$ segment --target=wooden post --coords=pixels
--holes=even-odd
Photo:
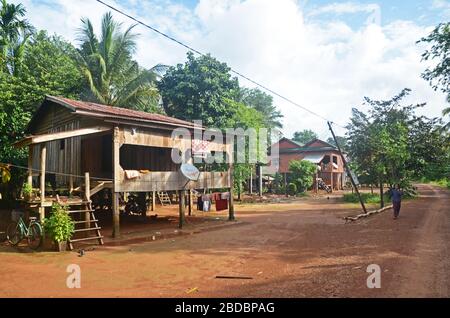
[[[193,199],[192,190],[189,190],[188,195],[188,215],[190,216],[192,215]]]
[[[74,180],[72,175],[70,175],[69,178],[69,195],[72,195],[74,188]]]
[[[39,208],[40,220],[42,221],[45,217],[45,209],[44,205],[45,199],[45,183],[46,163],[46,145],[44,142],[42,145],[41,143],[40,156],[40,202],[41,206]]]
[[[250,172],[250,176],[249,191],[250,195],[254,194],[253,193],[253,167]]]
[[[31,189],[32,187],[33,168],[33,166],[32,168],[33,162],[33,147],[31,144],[28,148],[28,169],[27,182],[30,187]]]
[[[88,203],[91,199],[90,184],[90,179],[89,172],[85,172],[85,199]],[[91,227],[90,220],[90,213],[88,210],[86,213],[85,211],[85,216],[84,220],[86,221],[85,226],[86,230],[87,229]],[[86,232],[86,236],[88,236],[88,232]]]
[[[285,194],[286,198],[288,196],[287,181],[287,173],[284,173],[284,184]]]
[[[334,187],[333,172],[330,173],[331,183],[331,193],[333,192],[334,188]],[[330,168],[333,170],[333,167]]]
[[[262,197],[263,195],[263,179],[262,166],[260,163],[258,166],[258,171],[259,179],[258,186],[259,196]]]
[[[318,191],[318,179],[317,181],[318,177],[318,173],[316,172],[314,176],[315,180],[314,181],[314,191],[317,195]]]
[[[114,127],[113,138],[112,157],[113,165],[112,163],[113,171],[113,180],[114,178],[113,185],[112,203],[113,221],[113,232],[112,234],[114,238],[120,237],[120,221],[119,198],[120,194],[118,191],[118,186],[120,166],[120,148],[121,144],[120,143],[119,136],[120,132],[118,127]]]
[[[185,222],[185,192],[184,190],[180,190],[178,191],[179,203],[179,228],[181,229],[183,226]]]
[[[112,201],[113,221],[113,230],[112,234],[113,238],[117,238],[120,237],[120,218],[119,203],[119,199],[120,193],[116,192],[112,192]]]
[[[155,211],[156,209],[155,204],[156,206],[156,192],[154,191],[152,191],[152,200],[151,207],[151,211]]]
[[[234,196],[233,189],[234,179],[233,175],[234,169],[232,164],[230,164],[229,175],[230,173],[230,187],[229,206],[228,208],[229,212],[229,221],[233,221],[235,220],[234,201]]]

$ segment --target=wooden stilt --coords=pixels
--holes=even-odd
[[[41,222],[45,217],[45,209],[44,205],[45,199],[45,183],[46,163],[46,152],[47,148],[44,142],[42,145],[41,143],[40,156],[40,201],[41,205],[39,209],[40,218]]]
[[[112,234],[114,238],[120,237],[120,215],[119,198],[120,194],[118,190],[119,184],[118,186],[119,181],[120,161],[120,150],[121,144],[119,138],[120,131],[118,126],[114,128],[113,137],[112,157],[113,165],[112,163],[113,171],[113,191],[112,198],[113,204],[112,202],[113,220],[113,232]]]
[[[251,196],[253,193],[253,170],[251,170],[250,173],[249,188],[249,192]]]
[[[179,228],[181,229],[183,226],[185,222],[185,192],[184,190],[180,190],[179,192],[178,190],[179,204]]]
[[[27,181],[28,185],[32,188],[33,184],[32,183],[33,172],[32,168],[33,160],[33,146],[30,145],[28,148],[28,170]]]
[[[286,198],[288,196],[287,181],[287,173],[284,173],[284,184],[285,194]]]
[[[330,172],[331,187],[331,193],[333,193],[334,187],[333,176],[333,172],[334,171]],[[331,169],[333,169],[332,167]]]
[[[88,202],[90,202],[91,198],[90,185],[90,179],[89,172],[85,172],[85,200]],[[85,212],[84,221],[86,222],[85,224],[85,228],[88,229],[91,227],[90,216],[91,211],[87,211]],[[90,234],[86,232],[86,236],[88,236]]]
[[[156,209],[156,192],[154,191],[152,191],[151,209],[151,211],[155,211]]]
[[[112,208],[113,214],[113,231],[112,235],[114,239],[120,237],[120,216],[119,203],[119,199],[120,193],[116,192],[113,192],[112,197],[113,204]]]
[[[230,165],[230,171],[229,169],[230,179],[230,188],[229,193],[230,191],[229,202],[229,208],[228,206],[229,214],[229,221],[233,221],[235,220],[234,201],[234,194],[233,189],[234,179],[233,175],[234,169],[232,165]]]
[[[263,195],[263,180],[262,165],[258,165],[258,186],[259,196],[262,197]]]
[[[188,215],[190,216],[192,215],[193,205],[193,199],[192,190],[189,190],[188,193]]]
[[[69,177],[69,196],[71,196],[73,192],[74,188],[74,180],[72,175],[70,176]]]

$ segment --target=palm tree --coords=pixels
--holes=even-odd
[[[16,76],[19,69],[20,62],[24,52],[24,48],[29,38],[34,30],[33,28],[24,17],[26,12],[25,7],[21,4],[16,5],[7,3],[6,0],[1,0],[0,17],[0,67],[5,71]]]
[[[137,34],[133,33],[134,25],[122,32],[122,24],[114,21],[111,13],[106,13],[102,18],[100,39],[95,34],[91,21],[85,18],[81,20],[83,25],[79,30],[79,40],[81,44],[78,51],[77,61],[86,80],[87,87],[84,98],[97,102],[113,106],[130,107],[149,111],[149,105],[157,103],[159,96],[155,84],[159,72],[164,67],[160,65],[148,70],[142,68],[131,58],[136,49],[136,42]]]

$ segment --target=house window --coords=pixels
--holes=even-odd
[[[337,156],[333,156],[333,164],[334,162],[337,166],[338,163],[338,159]]]

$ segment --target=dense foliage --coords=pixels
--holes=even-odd
[[[391,187],[398,183],[405,187],[409,186],[412,180],[424,175],[434,176],[449,177],[450,162],[448,137],[436,124],[437,119],[430,119],[423,116],[417,116],[414,111],[425,104],[407,105],[402,105],[402,101],[409,93],[410,89],[405,89],[399,94],[388,101],[378,101],[365,97],[365,104],[370,110],[366,113],[354,108],[352,112],[351,121],[347,128],[348,148],[349,154],[358,174],[363,177],[365,183],[376,184],[380,185],[380,194],[384,193],[382,185],[387,184]]]
[[[304,192],[308,189],[313,185],[313,177],[317,170],[317,166],[309,161],[294,160],[289,162],[290,182],[296,185],[296,190],[300,192]]]
[[[292,139],[293,140],[303,145],[313,140],[318,138],[318,134],[313,131],[309,129],[304,129],[306,130],[295,132]]]
[[[425,80],[429,81],[430,85],[436,90],[440,90],[448,95],[448,99],[450,102],[450,22],[449,22],[439,24],[427,37],[422,38],[419,42],[422,43],[431,44],[431,47],[423,53],[422,58],[426,61],[435,61],[434,66],[426,69],[422,76]],[[444,116],[450,116],[450,107],[446,106],[443,111]],[[450,120],[445,124],[444,129],[446,130],[450,130]]]
[[[57,203],[53,203],[50,216],[43,220],[44,232],[47,235],[56,242],[64,242],[70,239],[74,232],[75,228],[74,222],[67,212],[69,207],[63,206]]]

